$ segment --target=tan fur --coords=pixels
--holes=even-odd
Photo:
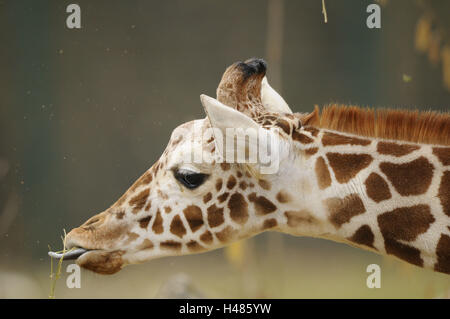
[[[360,108],[356,106],[334,105],[324,106],[320,115],[318,106],[308,115],[302,114],[301,119],[303,125],[309,125],[327,129],[334,130],[361,136],[408,141],[418,143],[424,143],[450,146],[450,113],[446,112],[444,113],[433,111],[417,111],[386,109]]]

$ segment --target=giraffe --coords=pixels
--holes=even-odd
[[[244,62],[237,62],[226,69],[218,86],[215,99],[202,94],[201,102],[207,114],[206,118],[182,124],[173,131],[167,147],[158,161],[139,178],[112,206],[69,232],[66,237],[67,248],[80,248],[71,256],[82,267],[103,274],[114,274],[126,265],[146,262],[155,258],[206,252],[267,231],[276,231],[296,236],[318,237],[348,244],[381,254],[391,255],[414,265],[450,275],[450,115],[446,113],[364,109],[353,106],[330,105],[323,107],[321,113],[317,105],[311,113],[293,113],[286,102],[267,82],[265,61],[259,59],[251,59]],[[219,155],[239,145],[219,145],[214,132],[224,132],[228,127],[270,130],[279,142],[274,150],[279,156],[279,168],[275,173],[263,174],[257,169],[262,163],[238,163],[222,161]],[[201,154],[204,160],[200,163],[187,162],[186,158]],[[194,133],[198,129],[211,134],[202,139]]]

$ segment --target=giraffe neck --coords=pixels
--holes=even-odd
[[[296,235],[306,235],[325,238],[347,243],[383,254],[393,255],[412,264],[449,273],[450,225],[449,190],[450,186],[449,147],[377,139],[358,136],[327,130],[309,127],[299,130],[301,137],[295,147],[299,155],[291,165],[287,176],[298,176],[296,182],[300,195],[294,206],[287,207],[283,212],[286,220],[280,231]]]

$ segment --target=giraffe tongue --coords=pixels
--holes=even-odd
[[[88,251],[88,250],[81,248],[76,248],[76,249],[68,251],[64,253],[51,252],[48,252],[48,255],[53,258],[59,259],[63,258],[65,260],[70,260],[75,259],[82,255],[83,254]]]

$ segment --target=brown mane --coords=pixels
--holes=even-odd
[[[386,109],[361,108],[356,106],[334,105],[323,106],[321,114],[317,105],[312,113],[302,117],[303,125],[308,125],[362,136],[407,141],[418,143],[437,144],[446,146],[450,145],[450,113],[446,112],[428,111],[418,111]]]

